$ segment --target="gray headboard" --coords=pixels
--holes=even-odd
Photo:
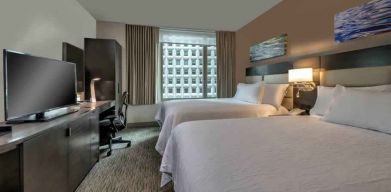
[[[391,45],[383,46],[334,54],[324,55],[306,58],[288,62],[274,64],[254,66],[246,69],[246,80],[250,82],[261,79],[267,83],[288,83],[288,69],[305,68],[310,67],[314,69],[314,80],[317,85],[328,86],[335,86],[337,83],[345,86],[353,86],[357,87],[362,86],[370,86],[387,84],[391,84]],[[292,96],[298,91],[291,87],[289,93],[284,100],[284,106],[290,109],[289,104],[295,107],[306,108],[311,108],[316,100],[316,90],[309,92],[302,92],[300,98],[296,98]]]

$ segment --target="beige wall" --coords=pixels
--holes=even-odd
[[[284,0],[266,13],[260,16],[239,30],[236,35],[237,46],[236,51],[236,77],[238,82],[243,82],[245,79],[245,68],[251,66],[249,60],[249,47],[254,44],[284,33],[288,33],[288,50],[286,56],[276,58],[257,62],[256,65],[280,62],[285,60],[289,60],[306,55],[325,53],[331,53],[345,51],[382,45],[391,43],[391,33],[387,33],[365,38],[354,40],[344,43],[339,44],[335,43],[333,30],[334,26],[334,15],[339,12],[368,1],[369,0]]]
[[[126,43],[125,28],[125,24],[120,23],[112,22],[97,21],[97,30],[96,34],[97,38],[106,39],[113,39],[115,40],[121,45],[122,49],[122,91],[127,90],[127,78],[126,51]]]
[[[84,47],[84,37],[96,38],[96,20],[75,0],[2,0],[0,4],[0,49],[4,48],[29,53],[34,55],[47,57],[57,59],[61,59],[62,55],[62,42],[68,42],[82,48]],[[4,109],[3,102],[0,102],[0,121],[4,120]],[[1,64],[0,79],[0,89],[3,90],[3,80],[2,73],[3,68]],[[3,101],[3,91],[0,92],[0,101]],[[0,60],[3,61],[2,54],[0,54]]]

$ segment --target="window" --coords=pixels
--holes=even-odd
[[[162,99],[169,99],[192,98],[213,98],[217,96],[216,92],[217,90],[216,45],[215,33],[206,33],[170,30],[166,30],[162,29],[160,32],[162,67]]]

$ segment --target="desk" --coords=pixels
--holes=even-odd
[[[104,111],[114,107],[114,101],[102,101],[94,103],[81,103],[79,111],[47,122],[18,124],[13,126],[13,132],[0,136],[0,177],[0,189],[6,191],[63,191],[65,192],[74,191],[95,164],[99,159],[99,114]]]

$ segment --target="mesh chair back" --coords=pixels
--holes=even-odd
[[[119,119],[124,126],[126,127],[127,115],[127,110],[128,106],[127,101],[128,93],[125,91],[124,93],[123,91],[121,103],[119,104],[118,111],[118,115]]]

